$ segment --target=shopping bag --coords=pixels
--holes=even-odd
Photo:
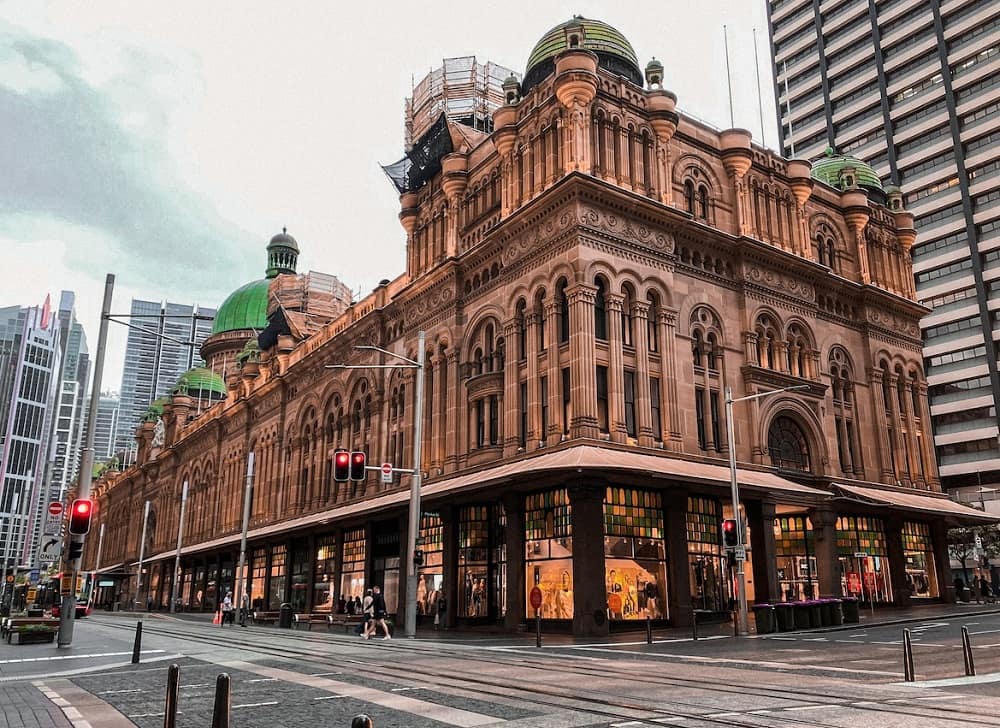
[[[213,624],[220,624],[221,622],[221,610],[216,612],[213,618],[212,623]]]

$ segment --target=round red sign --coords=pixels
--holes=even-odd
[[[392,467],[391,463],[383,463],[381,466],[381,472],[384,474],[392,474]]]
[[[63,504],[60,502],[51,502],[48,506],[48,512],[51,516],[55,517],[61,515],[63,511]]]
[[[542,602],[542,590],[536,586],[530,590],[529,600],[532,608],[536,610],[540,609]]]

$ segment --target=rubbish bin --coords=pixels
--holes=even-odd
[[[832,600],[827,598],[822,598],[817,600],[820,607],[820,625],[824,627],[830,626],[832,623]]]
[[[31,618],[36,617],[42,617],[44,613],[43,607],[36,605],[32,605],[27,608],[27,617]]]
[[[278,626],[282,628],[291,628],[293,617],[293,609],[291,604],[287,603],[283,603],[280,605],[279,616],[279,621]]]
[[[818,628],[822,626],[822,606],[820,600],[811,600],[807,603],[808,607],[810,627],[813,628]]]
[[[753,607],[757,634],[766,634],[775,632],[777,628],[775,622],[774,607],[769,604],[754,604]]]
[[[777,624],[777,629],[783,632],[795,630],[794,605],[788,602],[774,604],[775,616],[775,620]]]
[[[810,621],[810,602],[799,601],[801,602],[793,602],[794,622],[795,629],[809,629],[811,624]]]
[[[843,600],[835,598],[829,600],[830,602],[831,626],[841,626],[844,622]]]
[[[860,614],[858,605],[858,601],[856,597],[845,597],[842,599],[843,619],[844,623],[859,623],[860,619]]]

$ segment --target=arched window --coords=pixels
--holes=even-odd
[[[559,306],[559,339],[560,343],[567,343],[569,340],[569,309],[566,291],[567,283],[565,279],[561,279],[557,286],[557,298]]]
[[[546,329],[545,290],[538,292],[535,302],[535,309],[537,325],[537,333],[538,339],[537,348],[540,352],[545,350],[546,346],[545,327]]]
[[[518,340],[518,349],[517,353],[520,360],[524,360],[527,356],[526,345],[526,323],[525,319],[526,305],[525,299],[520,299],[516,306],[516,312]]]
[[[696,368],[700,368],[704,366],[704,344],[700,330],[694,330],[692,338],[692,355],[693,363]]]
[[[695,215],[696,210],[695,205],[695,190],[694,183],[689,179],[684,182],[684,194],[687,211],[693,215]]]
[[[492,372],[494,369],[494,330],[491,323],[486,326],[484,337],[484,366],[485,372]]]
[[[827,258],[827,253],[824,238],[821,232],[816,235],[817,256],[818,262],[822,265],[828,265]]]
[[[603,279],[599,277],[594,281],[597,289],[595,297],[594,311],[595,315],[595,338],[599,340],[607,341],[607,317],[605,296],[606,290]]]
[[[768,449],[772,465],[779,468],[811,472],[810,455],[805,436],[798,424],[788,416],[778,416],[772,423],[768,431]]]
[[[655,292],[651,292],[647,294],[647,301],[649,305],[649,309],[647,317],[647,335],[649,351],[654,352],[658,352],[658,320],[659,298]]]
[[[827,249],[827,264],[832,270],[836,272],[837,268],[834,241],[832,237],[828,237],[825,242]]]
[[[790,325],[786,339],[786,357],[787,371],[794,376],[808,378],[810,374],[808,356],[811,346],[803,328],[796,324]]]
[[[710,332],[707,336],[706,349],[706,358],[708,369],[711,371],[718,371],[718,366],[717,356],[718,350],[718,341],[715,333]]]
[[[623,296],[621,324],[621,330],[622,342],[624,346],[634,346],[633,331],[633,325],[632,310],[635,299],[633,290],[630,285],[625,284],[622,289]]]
[[[708,220],[708,199],[709,197],[707,188],[704,184],[698,187],[698,217],[704,220]]]
[[[762,367],[777,370],[779,365],[775,357],[775,344],[778,338],[778,330],[775,322],[768,314],[763,314],[757,320],[755,327],[755,332],[758,338],[757,355],[757,364]]]

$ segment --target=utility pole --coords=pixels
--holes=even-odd
[[[142,528],[137,571],[137,582],[136,587],[135,602],[141,610],[142,603],[141,598],[142,582],[143,584],[142,573],[148,521],[150,506],[150,501],[146,499],[144,509],[143,526]]]
[[[247,469],[246,474],[239,563],[236,576],[237,581],[236,588],[236,603],[235,608],[240,611],[240,626],[245,626],[247,613],[243,608],[243,595],[245,583],[244,570],[246,566],[246,549],[248,528],[252,499],[255,454],[252,449],[247,455]],[[220,586],[227,588],[224,584]]]
[[[188,495],[188,480],[183,481],[178,526],[177,544],[175,556],[174,572],[172,582],[171,595],[169,608],[171,613],[175,612],[178,590],[178,584],[180,577],[180,560],[186,503]]]
[[[77,499],[89,499],[94,456],[94,445],[101,390],[107,335],[108,323],[115,278],[114,274],[107,274],[100,323],[89,412],[87,418],[84,442],[80,459]],[[62,596],[57,646],[64,647],[72,644],[76,602],[75,595],[75,584],[80,565],[80,556],[70,560],[68,549],[64,561],[64,572],[70,572],[72,579],[68,595],[64,592]],[[86,537],[82,535],[70,535],[69,544],[78,544],[81,554]]]
[[[12,547],[12,538],[16,514],[19,504],[19,493],[14,493],[12,498],[11,511],[7,518],[7,533],[3,557],[2,580],[0,580],[0,608],[2,608],[7,589],[8,562],[10,558],[10,554]],[[13,586],[10,590],[10,598],[5,601],[12,602],[13,592]]]

